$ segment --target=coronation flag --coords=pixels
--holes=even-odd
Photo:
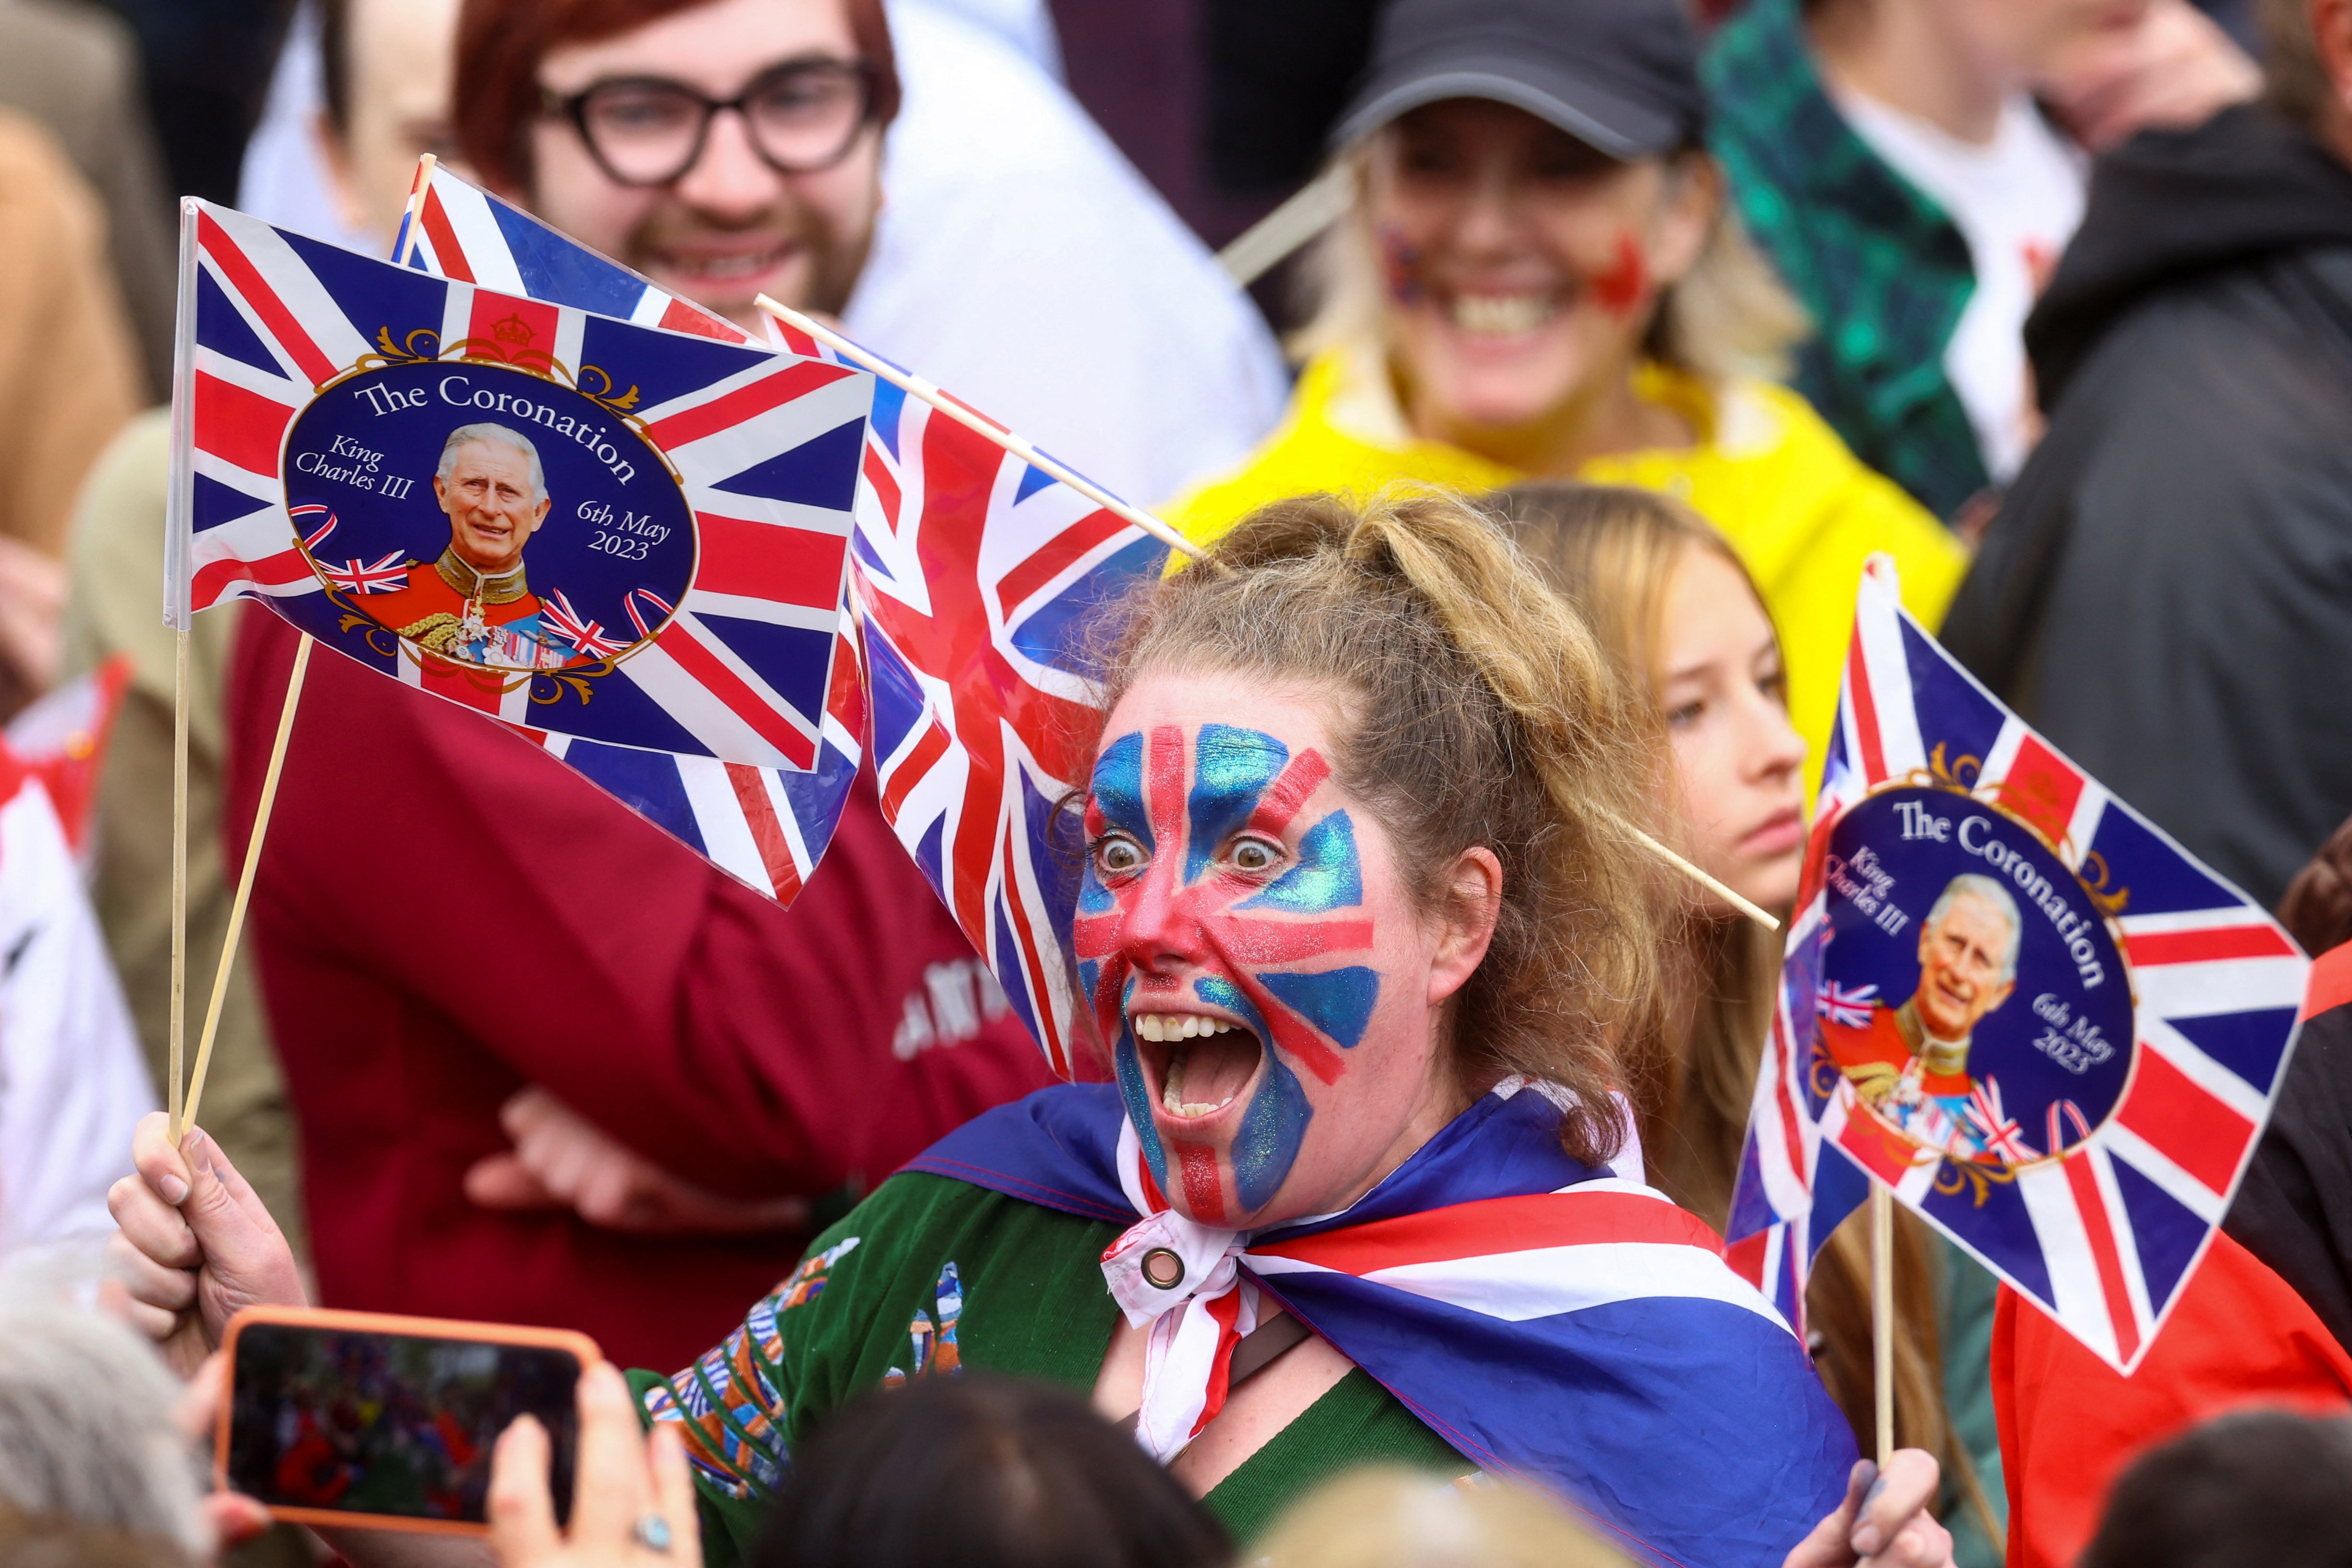
[[[590,780],[748,885],[788,905],[813,873],[839,820],[862,758],[866,709],[845,574],[836,601],[834,663],[814,771],[801,773],[636,749],[520,730]],[[409,265],[420,270],[721,342],[764,347],[734,323],[676,296],[436,165],[420,164],[419,234]],[[623,603],[629,627],[638,636],[673,608],[649,590],[638,589]],[[832,358],[807,344],[794,351],[807,359]],[[410,220],[405,217],[394,254],[402,254]]]
[[[856,670],[835,671],[843,626],[841,572],[871,377],[838,363],[628,324],[576,307],[423,278],[198,202],[183,279],[185,493],[174,595],[179,610],[257,595],[306,631],[384,672],[557,742],[575,768],[609,751],[604,773],[650,816],[763,892],[788,899],[822,849],[858,755]],[[469,525],[437,500],[450,457],[497,459],[513,451],[518,516],[488,518],[488,553],[519,536],[533,545],[522,570],[466,555]],[[494,424],[506,434],[467,448],[450,437]],[[703,823],[694,805],[732,800],[722,823]],[[792,784],[736,771],[799,773]]]
[[[871,697],[874,757],[885,816],[984,960],[1056,1074],[1073,1075],[1074,1000],[1069,951],[1080,870],[1077,839],[1061,803],[1086,780],[1095,721],[1085,645],[1096,610],[1164,571],[1166,545],[921,400],[878,382],[859,489],[851,561]]]
[[[1900,605],[1891,564],[1876,557],[1863,577],[1844,681],[1728,1224],[1732,1260],[1796,1321],[1812,1258],[1875,1179],[2122,1373],[2137,1367],[2201,1258],[2254,1152],[2294,1040],[2308,962],[2268,914],[2059,752],[1955,662]]]

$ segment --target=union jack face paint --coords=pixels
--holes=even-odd
[[[1088,857],[1073,936],[1081,987],[1113,1052],[1122,1096],[1154,1177],[1171,1201],[1202,1224],[1236,1224],[1265,1208],[1290,1173],[1316,1113],[1316,1088],[1340,1081],[1370,1026],[1382,989],[1357,832],[1318,750],[1293,749],[1273,734],[1219,723],[1157,724],[1114,738],[1098,754],[1087,810]]]

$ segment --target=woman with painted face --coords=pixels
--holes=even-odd
[[[1399,0],[1382,13],[1369,74],[1332,139],[1355,195],[1321,246],[1319,308],[1297,344],[1308,356],[1286,420],[1241,469],[1177,501],[1174,519],[1204,542],[1270,499],[1317,489],[1370,491],[1399,479],[1484,492],[1532,476],[1633,484],[1679,495],[1722,531],[1759,584],[1785,636],[1791,712],[1818,758],[1827,739],[1862,562],[1874,550],[1896,556],[1908,607],[1932,626],[1958,584],[1965,562],[1958,543],[1895,486],[1863,467],[1799,395],[1770,383],[1804,321],[1725,207],[1722,175],[1705,150],[1697,42],[1680,0]]]
[[[1666,892],[1628,829],[1654,819],[1660,781],[1636,709],[1593,637],[1480,513],[1443,497],[1355,509],[1318,497],[1271,506],[1135,605],[1106,662],[1101,732],[1083,806],[1083,873],[1071,936],[1080,1014],[1095,1025],[1115,1081],[1048,1089],[971,1122],[881,1185],[719,1347],[675,1376],[634,1375],[644,1410],[687,1438],[716,1561],[732,1558],[813,1425],[861,1389],[977,1366],[1086,1390],[1244,1542],[1296,1496],[1339,1468],[1381,1458],[1452,1477],[1491,1468],[1550,1485],[1643,1561],[1717,1565],[1943,1564],[1949,1539],[1920,1512],[1937,1474],[1927,1455],[1906,1450],[1876,1485],[1788,1326],[1723,1263],[1712,1231],[1612,1163],[1626,1144],[1615,1039],[1647,1027],[1659,1005]],[[152,1328],[218,1330],[219,1309],[299,1288],[202,1142],[184,1163],[152,1117],[116,1195],[131,1287]]]
[[[1624,487],[1536,482],[1497,492],[1489,502],[1510,521],[1516,543],[1591,628],[1629,684],[1647,699],[1643,713],[1672,766],[1666,785],[1684,848],[1704,869],[1752,902],[1785,915],[1797,897],[1805,837],[1801,773],[1806,746],[1789,721],[1780,644],[1760,594],[1721,535],[1688,508],[1657,493]],[[1781,954],[1781,940],[1709,896],[1694,900],[1675,916],[1671,949],[1681,975],[1654,1032],[1631,1040],[1623,1050],[1649,1180],[1719,1231],[1727,1223]],[[1951,1483],[1946,1511],[1965,1508],[1961,1561],[1999,1562],[2000,1522],[1970,1455],[1997,1456],[1981,1336],[1946,1372],[1943,1336],[1956,1301],[1943,1269],[1981,1274],[1904,1211],[1896,1215],[1895,1365],[1898,1441],[1937,1453]],[[1860,1437],[1872,1431],[1874,1394],[1866,1218],[1858,1215],[1835,1233],[1814,1265],[1806,1311],[1816,1370]],[[1963,1433],[1954,1427],[1955,1408],[1989,1417]]]

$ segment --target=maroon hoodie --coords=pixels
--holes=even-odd
[[[461,1180],[476,1160],[510,1147],[497,1117],[508,1097],[535,1083],[662,1167],[711,1190],[748,1198],[864,1190],[974,1113],[1049,1082],[1037,1049],[1003,1005],[961,933],[879,816],[870,775],[862,777],[811,884],[789,910],[741,886],[528,742],[456,706],[323,651],[311,659],[257,878],[246,940],[257,970],[301,1137],[304,1184],[320,1295],[328,1306],[554,1325],[584,1331],[621,1364],[678,1366],[720,1338],[794,1263],[805,1235],[651,1238],[599,1229],[565,1212],[488,1212],[466,1199]],[[229,685],[228,848],[240,864],[298,635],[273,614],[246,616]]]

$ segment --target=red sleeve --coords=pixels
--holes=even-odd
[[[716,1190],[747,1196],[828,1191],[855,1177],[869,1184],[972,1113],[1047,1081],[1034,1047],[1010,1016],[999,1016],[951,1049],[893,1051],[908,1003],[939,964],[970,964],[971,949],[880,818],[868,784],[854,800],[813,882],[789,911],[742,887],[521,738],[322,648],[312,658],[268,837],[255,911],[300,932],[304,962],[362,970],[447,1020],[521,1079],[541,1085],[664,1167]],[[232,854],[240,857],[298,634],[267,613],[247,615],[230,685]]]
[[[2008,1568],[2063,1568],[2073,1562],[2094,1535],[2109,1485],[2138,1453],[2225,1409],[2266,1403],[2337,1414],[2352,1402],[2352,1360],[2296,1292],[2228,1235],[2219,1232],[2132,1378],[2119,1376],[2030,1303],[2004,1286],[2000,1294],[1991,1353],[1991,1375],[2010,1510]]]

